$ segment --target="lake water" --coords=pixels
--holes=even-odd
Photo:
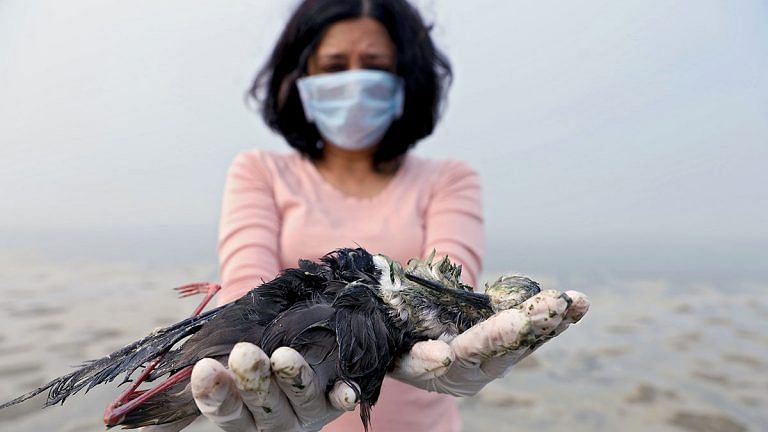
[[[650,278],[615,277],[607,273],[566,276],[535,274],[544,287],[579,290],[589,294],[593,307],[584,320],[519,364],[506,377],[491,384],[476,396],[459,402],[467,431],[527,430],[550,431],[768,431],[768,302],[763,294],[768,283],[746,280],[723,283]],[[38,386],[87,359],[98,358],[158,327],[178,321],[192,310],[198,299],[177,300],[169,288],[191,281],[216,280],[214,265],[120,262],[113,259],[55,258],[29,253],[7,252],[0,254],[2,277],[0,284],[0,400],[7,400]],[[0,412],[0,429],[19,432],[49,430],[70,432],[101,429],[102,409],[119,391],[111,384],[69,399],[65,405],[40,410],[42,397]],[[207,424],[198,421],[189,431],[213,430]]]

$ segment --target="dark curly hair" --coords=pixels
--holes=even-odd
[[[439,117],[445,95],[452,78],[451,66],[446,56],[437,49],[430,36],[430,30],[416,9],[405,0],[305,0],[298,7],[288,22],[267,62],[257,75],[248,93],[260,105],[262,117],[269,127],[283,136],[291,146],[312,159],[321,159],[323,150],[317,145],[321,138],[316,126],[306,120],[295,80],[307,74],[307,63],[327,29],[336,22],[352,18],[369,17],[377,20],[386,28],[396,48],[397,57],[396,74],[403,78],[405,85],[404,114],[390,126],[373,157],[374,166],[378,169],[387,162],[396,161],[419,140],[431,134]]]

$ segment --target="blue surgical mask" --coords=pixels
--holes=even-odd
[[[359,150],[369,148],[378,143],[384,135],[393,121],[402,115],[404,96],[403,79],[386,71],[357,69],[353,70],[303,77],[296,81],[307,120],[314,123],[323,137],[332,144],[347,150]]]

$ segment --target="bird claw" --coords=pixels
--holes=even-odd
[[[199,294],[211,294],[211,297],[221,289],[221,286],[213,283],[201,282],[203,283],[193,283],[174,288],[179,294],[179,298],[183,298],[194,295]]]

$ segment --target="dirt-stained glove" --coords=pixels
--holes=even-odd
[[[197,361],[191,376],[191,388],[196,403],[202,414],[224,431],[252,432],[306,432],[317,431],[344,412],[353,410],[357,404],[355,390],[339,380],[328,394],[324,394],[325,388],[315,378],[314,372],[299,353],[288,347],[277,348],[270,359],[258,346],[248,343],[238,343],[231,351],[227,368],[218,361],[208,358]],[[142,429],[143,432],[177,432],[191,423],[186,421],[167,425],[153,426]]]
[[[240,343],[235,346],[229,356],[229,370],[213,359],[204,359],[198,362],[193,370],[191,381],[192,390],[197,406],[206,417],[226,431],[282,431],[293,432],[316,431],[346,411],[354,409],[357,403],[355,391],[346,384],[338,381],[326,398],[324,386],[318,382],[312,369],[298,352],[288,347],[277,348],[270,359],[259,347],[249,343]]]
[[[400,359],[395,370],[390,375],[399,380],[430,391],[459,396],[472,396],[492,381],[505,375],[508,370],[547,341],[563,332],[571,324],[579,321],[586,314],[590,303],[584,294],[574,291],[561,292],[548,289],[534,296],[515,308],[499,312],[490,318],[472,327],[449,342],[434,340],[417,343],[408,354]]]

